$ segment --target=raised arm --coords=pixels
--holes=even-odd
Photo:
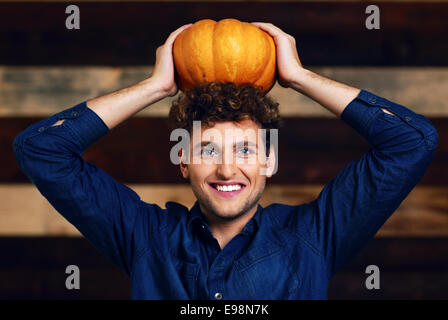
[[[277,47],[277,59],[280,85],[290,87],[316,101],[352,127],[367,140],[372,148],[359,159],[349,163],[323,189],[316,200],[304,206],[291,207],[291,214],[286,222],[291,230],[296,233],[300,239],[307,239],[310,246],[320,253],[326,264],[329,278],[358,252],[366,242],[370,240],[420,180],[431,162],[438,142],[438,134],[433,125],[423,116],[403,106],[366,91],[357,89],[323,77],[303,68],[298,56],[294,38],[272,25],[263,23],[254,23],[274,37]]]
[[[142,248],[137,246],[145,241],[135,241],[139,237],[144,237],[146,232],[158,227],[160,215],[158,206],[145,204],[133,190],[118,182],[94,164],[83,160],[82,155],[87,148],[117,125],[144,108],[165,97],[175,95],[178,89],[174,80],[174,70],[172,54],[172,47],[175,37],[190,25],[186,25],[173,32],[164,44],[156,50],[156,64],[152,76],[128,88],[78,104],[30,126],[15,138],[13,147],[18,164],[23,171],[58,212],[77,228],[92,244],[111,259],[126,273],[130,275],[133,260]],[[140,234],[135,234],[138,229]]]
[[[350,102],[360,93],[360,89],[329,79],[304,68],[298,55],[295,38],[270,23],[253,22],[253,24],[259,27],[270,34],[273,38],[276,44],[277,50],[277,61],[278,81],[280,85],[286,88],[291,88],[305,95],[315,101],[338,117],[339,119],[343,111]],[[386,109],[383,109],[385,113],[393,114]]]
[[[96,98],[87,101],[87,106],[97,114],[103,121],[107,125],[108,129],[112,129],[119,124],[143,109],[152,104],[167,97],[177,95],[178,88],[174,78],[174,65],[172,53],[173,44],[177,36],[185,29],[189,28],[193,24],[188,24],[179,28],[170,34],[165,43],[156,49],[156,61],[153,73],[151,77],[127,88]]]

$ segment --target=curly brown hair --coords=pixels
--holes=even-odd
[[[257,123],[264,129],[278,129],[281,125],[281,120],[278,107],[280,105],[271,98],[263,93],[260,89],[251,84],[238,85],[231,82],[204,82],[192,88],[179,96],[178,100],[173,102],[169,114],[169,121],[172,129],[181,128],[185,129],[191,132],[193,125],[193,121],[199,120],[208,127],[212,127],[216,122],[233,121],[240,121],[249,119]],[[267,154],[269,151],[269,130],[267,130]]]

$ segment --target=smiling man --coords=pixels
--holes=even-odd
[[[232,83],[203,83],[175,102],[170,111],[170,119],[174,129],[184,129],[187,134],[193,136],[188,146],[189,150],[181,150],[180,169],[184,178],[189,179],[193,191],[198,201],[199,206],[221,248],[225,246],[235,235],[239,233],[256,212],[258,203],[263,194],[267,178],[271,177],[276,167],[276,134],[280,121],[278,104],[267,97],[263,97],[260,92],[251,85],[237,86]],[[194,130],[194,123],[198,124]]]
[[[426,118],[405,107],[365,91],[323,77],[303,67],[299,59],[294,38],[272,24],[253,23],[272,35],[276,43],[278,80],[281,86],[292,89],[312,99],[352,127],[369,142],[371,149],[360,158],[347,164],[336,177],[327,183],[314,201],[298,205],[272,204],[264,208],[259,203],[267,180],[275,171],[277,160],[274,142],[269,134],[266,144],[255,135],[245,135],[238,132],[278,129],[279,121],[278,104],[250,84],[240,86],[230,83],[204,83],[181,95],[169,111],[173,127],[192,133],[194,121],[200,121],[201,138],[178,152],[181,174],[189,180],[197,201],[191,209],[170,201],[163,210],[158,204],[147,204],[131,189],[115,180],[95,165],[84,160],[80,155],[92,144],[116,126],[139,111],[164,98],[176,95],[178,88],[175,81],[172,48],[176,36],[191,25],[186,25],[174,31],[157,51],[155,68],[151,77],[128,88],[84,102],[32,125],[17,136],[14,142],[14,151],[19,165],[48,201],[96,247],[113,261],[130,277],[132,299],[326,299],[329,281],[375,234],[420,180],[431,162],[439,139],[435,128]],[[188,154],[200,159],[200,163],[189,160]]]

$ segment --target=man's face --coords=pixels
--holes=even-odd
[[[189,178],[193,191],[199,202],[201,209],[206,215],[229,221],[237,218],[247,213],[254,213],[265,187],[266,177],[271,175],[261,173],[272,166],[272,155],[269,162],[266,158],[265,146],[258,133],[259,125],[251,120],[245,120],[238,122],[219,122],[210,128],[202,126],[200,139],[191,138],[190,147],[190,164],[181,163],[181,170],[184,177]]]

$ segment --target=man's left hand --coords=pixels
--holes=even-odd
[[[258,27],[272,36],[276,45],[277,53],[277,61],[278,81],[281,86],[287,88],[291,87],[291,85],[297,77],[297,75],[303,68],[297,52],[295,38],[281,30],[281,29],[270,23],[252,22],[252,24]]]

